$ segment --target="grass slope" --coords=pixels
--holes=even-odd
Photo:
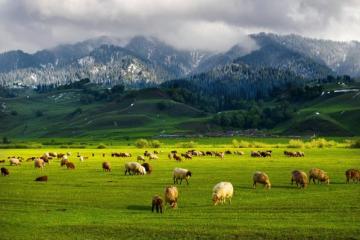
[[[1,239],[165,239],[310,239],[358,239],[360,232],[359,184],[345,184],[344,171],[349,168],[360,168],[359,157],[360,151],[340,148],[324,149],[306,149],[306,158],[285,158],[282,153],[283,149],[275,149],[272,158],[256,159],[249,157],[250,149],[244,149],[246,156],[227,155],[223,161],[212,157],[203,157],[179,163],[167,159],[166,154],[173,148],[163,149],[159,160],[151,162],[155,170],[151,175],[141,176],[124,176],[123,168],[124,162],[133,160],[144,151],[131,148],[121,150],[131,152],[134,157],[126,159],[108,157],[111,151],[119,151],[115,149],[96,150],[92,149],[73,149],[71,159],[76,165],[76,169],[71,171],[61,168],[57,159],[43,170],[34,169],[32,161],[17,167],[7,166],[11,173],[9,177],[0,177],[0,211]],[[182,167],[190,169],[193,173],[190,184],[178,186],[180,194],[177,210],[168,209],[161,215],[150,212],[151,197],[156,194],[162,194],[165,186],[172,184],[171,174],[174,167]],[[331,178],[331,185],[311,185],[305,190],[297,189],[289,184],[290,172],[295,169],[307,171],[313,167],[318,167],[327,171]],[[211,188],[220,181],[231,181],[235,189],[235,194],[231,205],[211,206]],[[260,186],[256,190],[252,189],[252,174],[257,170],[265,171],[269,176],[273,186],[268,192]],[[0,159],[15,155],[27,157],[41,154],[50,149],[36,150],[0,150]],[[105,160],[111,161],[113,168],[112,173],[106,173],[101,170],[101,163]],[[34,182],[35,176],[48,175],[50,180],[46,183]],[[74,157],[77,151],[90,158],[81,163]],[[106,152],[106,158],[101,157],[102,152]],[[199,149],[206,150],[205,146],[199,146]],[[65,151],[60,149],[51,149],[60,152]],[[95,152],[95,157],[91,157],[91,152]]]

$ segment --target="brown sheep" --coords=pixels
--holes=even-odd
[[[48,176],[41,176],[37,178],[36,177],[35,181],[40,181],[47,182],[48,180]]]
[[[175,154],[174,153],[173,157],[175,160],[181,162],[182,160],[183,159],[179,156]]]
[[[165,193],[164,191],[165,199],[165,204],[168,203],[169,203],[172,208],[176,208],[177,206],[178,194],[179,196],[177,187],[173,186],[169,186],[165,188]]]
[[[138,156],[137,159],[137,161],[141,161],[145,162],[145,160],[144,156]]]
[[[102,165],[103,171],[108,172],[106,171],[110,172],[111,170],[111,166],[109,162],[103,162]]]
[[[330,180],[327,174],[327,173],[322,170],[318,168],[314,168],[309,171],[309,183],[310,183],[312,179],[314,184],[316,179],[318,180],[318,184],[320,182],[326,182],[328,185],[330,182]]]
[[[346,178],[346,183],[349,183],[350,179],[352,179],[354,183],[355,181],[358,182],[360,181],[360,170],[354,169],[349,169],[345,172]]]
[[[0,163],[5,163],[5,160],[0,160]]]
[[[308,182],[306,173],[302,171],[296,170],[295,169],[292,173],[291,183],[292,185],[295,180],[296,185],[301,188],[306,188]]]
[[[251,157],[261,157],[261,153],[258,151],[251,151]]]
[[[43,168],[45,164],[44,160],[39,158],[40,159],[35,159],[34,163],[34,167],[37,168]]]
[[[267,189],[270,189],[271,188],[271,184],[269,178],[267,174],[259,171],[258,171],[254,173],[253,178],[253,188],[256,188],[256,183],[260,183],[264,185]]]
[[[145,169],[147,174],[151,174],[152,170],[152,166],[148,163],[143,163],[142,165]]]
[[[75,164],[71,162],[68,162],[64,165],[66,165],[67,169],[75,169]]]
[[[5,176],[9,175],[9,170],[7,168],[3,167],[2,166],[1,171],[2,176]]]
[[[152,211],[153,213],[155,208],[156,210],[156,212],[159,213],[159,210],[161,214],[163,211],[163,200],[160,196],[156,195],[155,195],[152,200]]]

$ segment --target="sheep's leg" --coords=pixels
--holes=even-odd
[[[161,204],[159,208],[160,208],[160,213],[164,213],[163,212]]]
[[[180,186],[182,183],[183,178],[180,178]]]
[[[188,186],[189,184],[187,177],[185,180],[186,180]]]
[[[154,212],[155,205],[156,204],[152,203],[152,212]]]
[[[156,211],[158,214],[159,210],[159,206],[160,205],[156,204]]]
[[[253,187],[255,190],[256,186],[256,181],[254,181],[253,183]]]
[[[176,184],[176,178],[174,176],[173,179],[174,184]]]

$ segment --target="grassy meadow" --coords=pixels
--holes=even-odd
[[[360,184],[345,184],[344,171],[349,168],[360,168],[360,149],[338,148],[319,148],[304,149],[306,156],[302,158],[288,158],[283,155],[284,148],[273,148],[273,156],[269,158],[250,158],[251,148],[240,149],[246,153],[244,156],[226,155],[223,160],[213,157],[197,157],[179,163],[168,159],[167,154],[176,147],[160,148],[159,160],[149,161],[154,170],[150,175],[140,176],[124,176],[124,162],[135,161],[137,155],[142,155],[145,149],[137,149],[132,146],[121,146],[121,148],[91,149],[1,149],[0,159],[5,159],[9,156],[21,156],[25,158],[42,155],[45,151],[72,152],[70,160],[76,164],[76,170],[69,170],[60,167],[59,160],[54,160],[42,170],[34,168],[33,162],[25,162],[20,166],[10,166],[8,161],[0,164],[10,170],[10,176],[0,178],[0,213],[1,239],[265,239],[360,239]],[[176,167],[186,168],[194,172],[189,184],[178,185],[179,193],[178,209],[167,208],[163,214],[151,213],[151,198],[156,194],[163,195],[164,187],[172,184],[172,170]],[[310,185],[305,189],[298,189],[290,184],[290,175],[292,170],[299,169],[307,172],[315,166],[327,171],[331,179],[330,185]],[[220,181],[230,181],[234,187],[234,196],[231,205],[213,206],[211,201],[212,187]],[[259,184],[257,189],[252,189],[252,175],[256,170],[264,171],[269,175],[272,185],[271,190],[266,190]],[[132,153],[132,158],[111,158],[110,153],[116,151],[124,151]],[[196,150],[235,150],[229,146],[225,148],[215,148],[208,145],[197,145]],[[101,163],[106,160],[112,163],[112,172],[102,172]],[[49,177],[48,182],[34,182],[35,178],[44,175]],[[77,152],[90,158],[81,163],[76,156]],[[177,151],[185,152],[185,148]],[[90,156],[95,152],[95,157]]]

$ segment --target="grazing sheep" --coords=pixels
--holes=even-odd
[[[267,174],[263,172],[258,171],[254,173],[253,178],[253,188],[256,188],[256,183],[260,183],[264,185],[267,189],[269,189],[271,188],[271,184],[269,178]]]
[[[148,174],[151,174],[152,170],[152,168],[150,164],[148,163],[143,163],[142,165],[145,169]]]
[[[308,180],[306,173],[302,171],[296,170],[295,169],[292,173],[291,183],[292,185],[295,180],[296,185],[301,188],[305,188],[307,186]]]
[[[225,152],[215,152],[215,156],[217,156],[221,158],[222,159],[223,159],[225,154],[223,153]]]
[[[251,157],[261,157],[261,153],[258,151],[251,151]]]
[[[179,196],[177,187],[173,186],[169,186],[165,188],[165,194],[164,192],[165,198],[165,204],[168,203],[172,208],[176,208],[177,206],[178,194]]]
[[[157,160],[158,158],[159,157],[155,154],[150,153],[149,158],[149,160]]]
[[[163,211],[163,200],[160,196],[156,195],[152,198],[152,211],[153,213],[155,208],[156,210],[156,212],[159,213],[159,210],[161,214]]]
[[[5,160],[0,160],[0,163],[5,163]]]
[[[59,159],[64,157],[66,154],[62,153],[58,153],[60,154],[57,154],[57,158]]]
[[[172,160],[173,159],[173,155],[174,154],[170,153],[168,155],[169,160]]]
[[[179,156],[175,154],[173,156],[176,161],[181,162],[182,160],[183,159]]]
[[[192,174],[189,170],[181,168],[175,168],[173,171],[173,178],[174,184],[178,184],[178,180],[180,179],[180,184],[181,184],[183,179],[185,179],[187,183],[188,184],[189,184],[188,180],[189,180],[192,175]]]
[[[192,159],[192,155],[188,153],[184,154],[185,159]]]
[[[263,157],[271,157],[272,155],[272,150],[267,150],[265,151],[260,151],[260,155]]]
[[[67,169],[75,169],[75,164],[71,162],[68,162],[64,165],[66,165]]]
[[[111,166],[109,162],[103,162],[102,165],[103,171],[107,172],[108,170],[110,173],[111,169]]]
[[[316,178],[318,180],[318,184],[320,182],[326,182],[328,185],[330,182],[330,181],[329,177],[326,172],[318,168],[314,168],[309,171],[309,183],[313,180],[314,185],[315,183]]]
[[[57,157],[58,154],[55,152],[50,152],[47,154],[51,157]]]
[[[41,176],[37,178],[36,177],[35,181],[40,181],[47,182],[48,180],[48,176]]]
[[[137,161],[141,161],[145,162],[145,160],[144,156],[139,155],[138,157],[137,155]]]
[[[234,190],[233,189],[233,185],[229,182],[221,182],[217,184],[216,184],[213,189],[212,200],[214,205],[216,205],[219,203],[224,204],[226,201],[226,199],[229,199],[229,204],[231,204],[231,199],[233,195]]]
[[[229,150],[227,150],[226,149],[225,154],[231,154],[233,153]]]
[[[44,160],[39,158],[40,159],[35,159],[34,162],[34,167],[37,168],[43,168],[45,164]]]
[[[13,165],[17,166],[21,164],[21,160],[17,158],[10,158],[9,162],[10,160],[10,163],[11,167]]]
[[[206,151],[205,155],[206,153],[206,156],[213,156],[213,153],[210,151]]]
[[[360,170],[354,169],[349,169],[345,172],[346,178],[346,183],[349,183],[350,179],[352,179],[354,183],[355,182],[359,182],[360,180]]]
[[[134,174],[138,174],[142,175],[146,174],[146,172],[145,168],[138,163],[136,162],[129,162],[125,163],[125,176],[128,172],[129,174],[130,175]]]
[[[61,167],[65,165],[69,162],[67,158],[63,158],[60,163],[60,165]]]
[[[7,168],[3,167],[2,166],[1,171],[2,176],[5,176],[9,175],[9,170]]]

